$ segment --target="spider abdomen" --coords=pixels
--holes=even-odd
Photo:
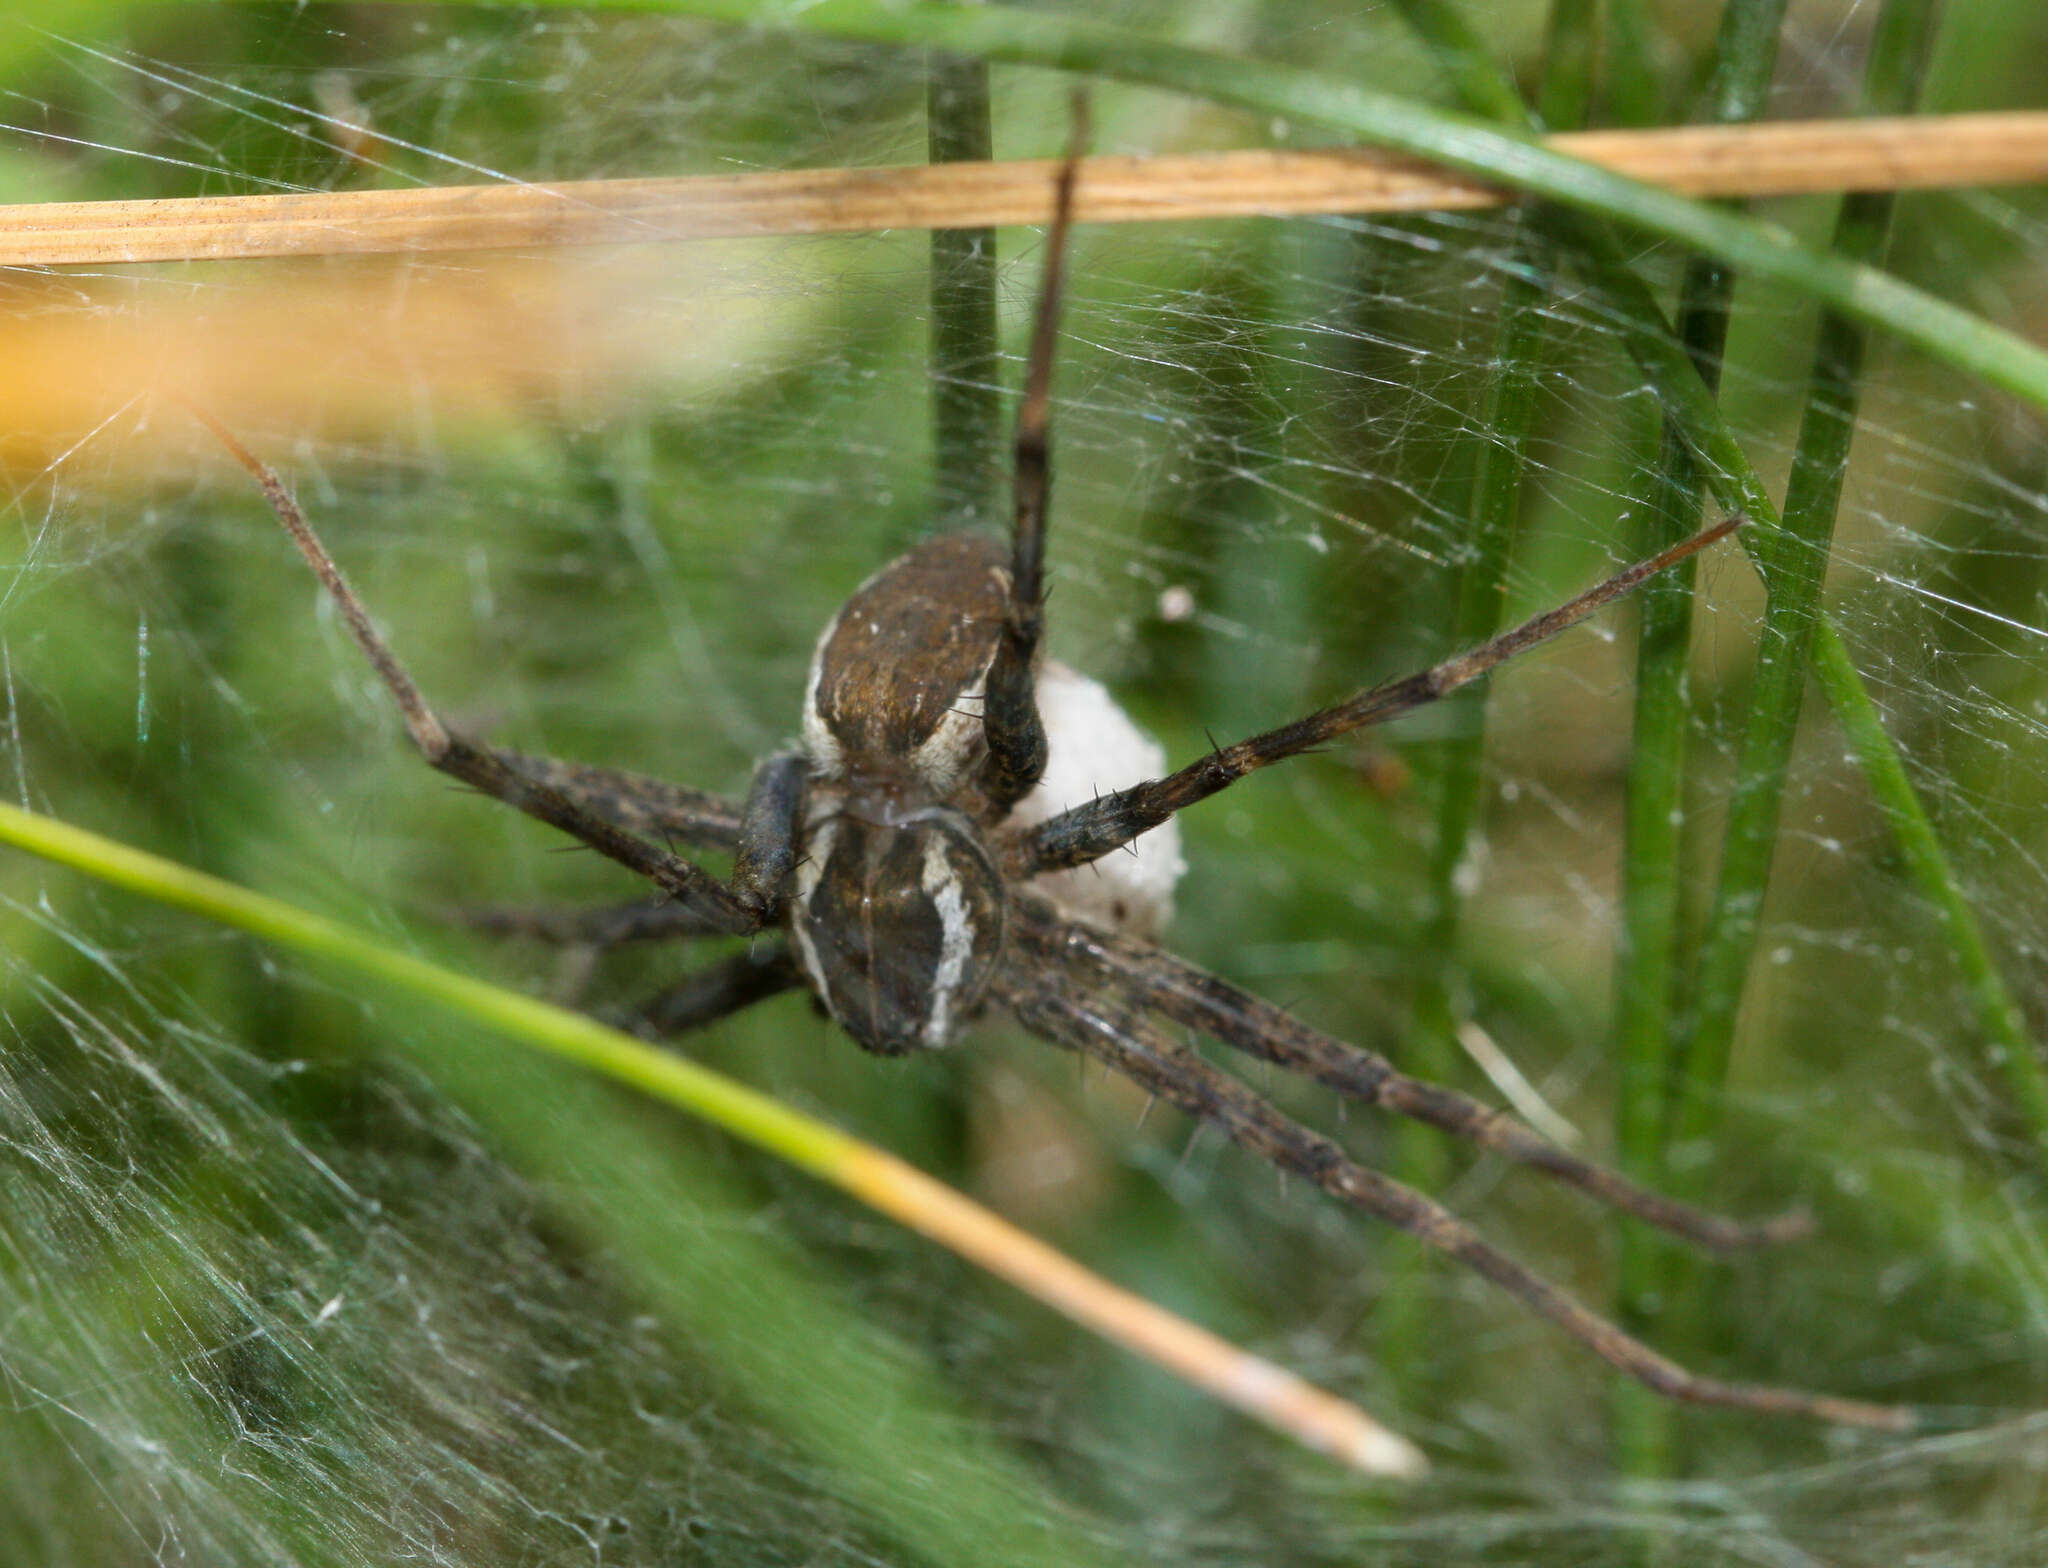
[[[1165,750],[1137,725],[1100,683],[1054,660],[1047,660],[1037,676],[1036,698],[1049,744],[1047,768],[1036,788],[1013,808],[1004,825],[1011,829],[1028,829],[1090,799],[1165,773]],[[1186,869],[1177,820],[1170,820],[1133,840],[1126,851],[1073,870],[1044,874],[1031,881],[1032,889],[1049,897],[1066,917],[1150,940],[1157,937],[1171,919],[1175,890]]]
[[[1009,600],[1008,552],[994,540],[973,534],[948,534],[929,539],[863,583],[821,635],[814,655],[804,711],[804,744],[815,775],[824,778],[910,776],[934,797],[945,798],[970,778],[987,750],[982,723],[988,670],[994,658]]]
[[[864,1047],[879,1054],[894,1055],[944,1047],[979,1008],[1001,955],[1008,911],[1000,876],[974,825],[959,811],[935,805],[894,823],[874,820],[826,797],[824,815],[814,818],[788,917],[799,960],[809,982],[835,1020]]]

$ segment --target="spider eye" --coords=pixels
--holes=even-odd
[[[991,979],[1005,933],[1005,904],[999,876],[973,829],[955,812],[937,810],[904,826],[883,825],[844,815],[816,827],[790,915],[799,955],[809,978],[836,1021],[870,1051],[890,1056],[943,1047],[974,1013]]]

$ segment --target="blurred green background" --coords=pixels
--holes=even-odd
[[[1475,1279],[1419,1263],[1354,1217],[1000,1023],[933,1060],[869,1060],[795,996],[693,1037],[689,1052],[899,1152],[1131,1286],[1358,1399],[1428,1447],[1438,1473],[1413,1490],[1373,1488],[1242,1423],[910,1237],[722,1138],[222,933],[8,855],[0,1122],[0,1543],[9,1563],[716,1562],[2035,1563],[2048,1549],[2042,1153],[1976,1020],[1939,918],[1909,881],[1832,715],[1809,694],[1718,1129],[1672,1158],[1687,1189],[1744,1215],[1811,1204],[1817,1240],[1676,1280],[1632,1309],[1655,1344],[1717,1374],[1951,1408],[1968,1431],[1911,1442],[1623,1404],[1598,1365]],[[556,954],[453,932],[433,917],[449,902],[602,901],[632,892],[610,868],[424,770],[258,496],[145,388],[198,384],[291,483],[432,697],[496,739],[737,794],[755,758],[792,736],[814,635],[860,578],[935,525],[926,236],[908,232],[711,246],[5,273],[4,775],[23,802],[541,993],[565,983]],[[1105,680],[1177,758],[1447,653],[1480,453],[1500,445],[1487,398],[1505,280],[1537,288],[1534,400],[1506,598],[1513,614],[1563,598],[1634,553],[1658,409],[1594,291],[1502,214],[1082,230],[1057,376],[1051,652]],[[674,19],[379,6],[50,6],[1,28],[0,201],[21,202],[915,162],[925,155],[923,54]],[[1451,707],[1258,778],[1192,815],[1175,947],[1343,1036],[1413,1062],[1417,992],[1436,985],[1605,1156],[1616,1146],[1612,1008],[1633,611],[1535,655],[1496,681],[1452,948],[1431,860],[1443,779],[1478,710]],[[2045,463],[2041,417],[1878,340],[1871,351],[1827,596],[2029,1022],[2042,1027]],[[1616,1304],[1617,1221],[1553,1189],[1254,1069],[1261,1090],[1414,1178],[1604,1310]],[[2039,189],[1904,197],[1888,266],[2039,341],[2048,219]],[[1453,102],[1397,10],[1235,1],[1112,8],[1127,26]],[[1725,547],[1699,577],[1683,866],[1689,931],[1703,918],[1750,681],[1761,592]],[[1613,0],[1603,17],[1597,124],[1700,119],[1719,8]],[[1722,406],[1774,491],[1795,441],[1816,313],[1796,296],[1739,284]],[[1919,95],[1930,110],[2041,106],[2048,21],[2025,0],[1947,6]],[[1875,8],[1817,0],[1784,21],[1768,115],[1853,113]],[[1312,144],[1319,133],[1138,88],[1097,86],[1098,151]],[[996,155],[1044,156],[1065,137],[1063,80],[995,70]],[[1041,238],[1002,233],[1003,377],[1014,387]],[[1532,90],[1544,71],[1544,6],[1483,7],[1493,57]],[[591,998],[642,995],[692,959],[670,948],[608,960]],[[1774,202],[1768,214],[1824,244],[1832,201]],[[1645,244],[1631,258],[1668,301],[1684,259]]]

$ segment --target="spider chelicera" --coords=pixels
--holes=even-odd
[[[1725,1253],[1790,1238],[1807,1228],[1798,1215],[1750,1225],[1686,1206],[1561,1149],[1508,1115],[1320,1031],[1151,942],[1179,863],[1173,817],[1257,770],[1434,701],[1567,628],[1740,525],[1728,519],[1468,652],[1070,809],[1043,790],[1049,752],[1150,747],[1093,683],[1041,661],[1050,382],[1077,157],[1062,165],[1015,435],[1014,530],[1006,543],[972,533],[935,536],[865,581],[822,633],[811,665],[799,748],[760,763],[744,804],[634,774],[520,754],[464,739],[437,718],[276,475],[206,414],[202,417],[255,478],[400,709],[413,743],[433,767],[566,833],[652,882],[662,897],[613,910],[484,912],[483,925],[590,948],[661,937],[784,934],[697,971],[634,1015],[643,1032],[674,1036],[796,987],[806,987],[859,1046],[886,1056],[943,1048],[990,1008],[1005,1010],[1032,1033],[1105,1064],[1283,1170],[1439,1249],[1503,1288],[1621,1372],[1673,1399],[1892,1430],[1913,1425],[1909,1409],[1700,1376],[1653,1351],[1502,1251],[1429,1197],[1352,1160],[1337,1143],[1291,1119],[1182,1043],[1189,1030],[1537,1170],[1704,1249]],[[1093,734],[1047,724],[1040,699],[1096,711]],[[673,842],[734,856],[723,880],[660,846]],[[1091,882],[1068,875],[1144,839]]]

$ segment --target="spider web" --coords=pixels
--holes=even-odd
[[[1809,695],[1719,1133],[1695,1158],[1717,1208],[1814,1207],[1817,1240],[1716,1271],[1649,1336],[1711,1371],[1959,1409],[1969,1430],[1901,1442],[1693,1413],[1674,1417],[1666,1480],[1618,1480],[1604,1374],[1510,1304],[1002,1026],[936,1060],[869,1061],[793,997],[705,1032],[691,1052],[907,1156],[1127,1283],[1387,1414],[1430,1449],[1438,1474],[1411,1493],[1378,1491],[1266,1437],[797,1177],[702,1131],[221,932],[9,856],[0,1129],[0,1536],[16,1563],[1157,1562],[2019,1564],[2042,1559],[2048,1303],[2040,1164],[1935,911],[1912,885],[1834,717]],[[430,777],[258,501],[180,421],[110,387],[197,376],[247,442],[281,469],[443,709],[517,745],[738,793],[754,759],[793,733],[812,638],[854,583],[931,524],[924,236],[900,234],[571,253],[9,273],[4,771],[21,802],[370,928],[516,987],[556,994],[580,978],[552,953],[471,941],[433,918],[450,902],[596,902],[628,892],[608,868]],[[1511,217],[1130,226],[1081,234],[1057,377],[1051,650],[1111,685],[1176,758],[1443,654],[1502,282],[1522,261]],[[923,155],[923,65],[910,55],[641,18],[253,6],[78,16],[11,41],[0,167],[10,201],[915,162]],[[2041,417],[1877,343],[1827,593],[2004,976],[2041,1029],[2048,467]],[[1624,613],[1524,660],[1493,683],[1481,846],[1464,867],[1459,1010],[1593,1151],[1612,1151],[1611,1002],[1633,633]],[[1399,1060],[1428,927],[1433,784],[1465,713],[1445,709],[1265,776],[1192,813],[1175,948]],[[1546,284],[1536,423],[1508,592],[1517,613],[1556,601],[1626,559],[1656,440],[1656,402],[1577,274]],[[1615,1293],[1616,1222],[1462,1150],[1424,1152],[1314,1091],[1253,1071],[1261,1090],[1431,1189],[1603,1309]],[[2037,191],[1906,199],[1890,266],[2038,339],[2048,233]],[[1703,571],[1691,697],[1688,884],[1705,907],[1761,605],[1752,571],[1724,550]],[[1803,301],[1742,286],[1722,403],[1774,491],[1789,465],[1813,329]],[[1247,4],[1202,13],[1203,39],[1412,91],[1426,69],[1394,16]],[[2040,21],[2015,0],[1956,18],[1926,93],[1929,109],[2023,102]],[[1101,89],[1094,111],[1102,151],[1288,142],[1305,134],[1150,92]],[[1774,115],[1839,112],[1859,78],[1868,6],[1804,6],[1782,52]],[[997,73],[997,155],[1044,155],[1063,135],[1062,83]],[[1001,292],[1010,381],[1039,269],[1038,236],[1004,231]],[[672,949],[607,959],[589,994],[626,998],[677,973]],[[1685,28],[1652,40],[1674,102],[1707,45]],[[1504,17],[1499,47],[1532,65],[1541,17]],[[1829,207],[1773,211],[1818,241]],[[1646,250],[1638,261],[1667,294],[1677,260]]]

